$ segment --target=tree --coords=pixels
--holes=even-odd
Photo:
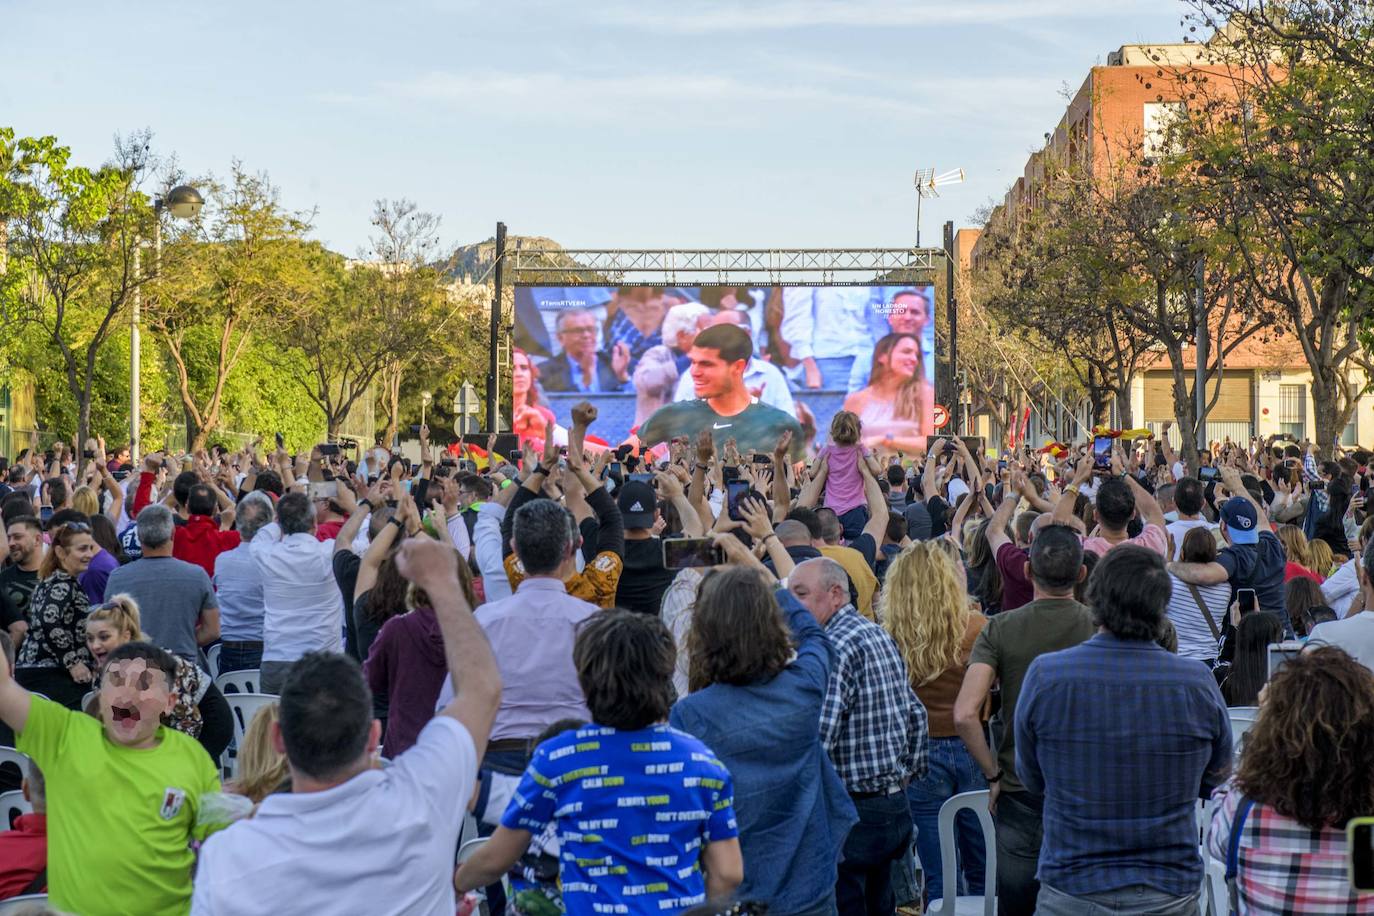
[[[147,163],[148,135],[144,132],[116,142],[115,160],[95,170],[72,164],[70,149],[59,145],[54,137],[15,139],[12,129],[0,130],[6,168],[0,175],[0,222],[7,225],[7,255],[4,281],[0,286],[0,324],[13,336],[28,326],[37,326],[54,347],[70,394],[77,406],[76,435],[83,442],[90,430],[92,402],[99,357],[143,278],[137,268],[140,239],[147,238],[153,212],[137,185]]]
[[[1358,391],[1349,381],[1354,366],[1372,370],[1363,333],[1374,317],[1374,166],[1368,151],[1374,139],[1374,12],[1368,4],[1300,0],[1278,6],[1258,0],[1194,0],[1193,24],[1218,30],[1208,47],[1224,66],[1224,75],[1171,73],[1191,101],[1181,137],[1197,167],[1197,180],[1217,201],[1221,224],[1234,238],[1245,281],[1256,295],[1280,307],[1310,369],[1317,444],[1326,455],[1351,417]]]
[[[388,441],[397,433],[400,420],[401,388],[408,369],[421,354],[434,356],[436,332],[446,319],[447,301],[440,272],[431,265],[437,252],[439,217],[418,209],[414,202],[407,200],[390,201],[376,200],[371,221],[376,230],[364,259],[374,271],[369,285],[379,314],[384,315],[394,339],[411,345],[401,345],[387,353],[379,374],[387,417]]]
[[[236,161],[228,185],[210,182],[208,211],[164,247],[162,274],[144,311],[146,322],[166,349],[174,373],[192,450],[203,448],[208,435],[221,424],[227,380],[243,358],[261,325],[289,312],[308,295],[313,276],[307,268],[303,236],[310,226],[304,215],[284,211],[278,193],[265,174],[248,172]]]

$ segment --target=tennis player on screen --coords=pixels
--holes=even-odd
[[[695,437],[702,429],[709,429],[718,449],[730,438],[734,439],[741,453],[758,452],[771,453],[784,430],[792,430],[793,459],[802,456],[804,445],[801,426],[793,416],[757,401],[745,385],[744,375],[752,355],[752,341],[748,333],[735,325],[723,324],[706,328],[697,335],[689,352],[690,372],[696,399],[665,405],[650,416],[638,429],[638,438],[644,446],[657,446],[679,436]]]

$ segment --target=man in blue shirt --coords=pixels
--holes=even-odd
[[[1231,764],[1232,746],[1228,710],[1207,667],[1169,653],[1155,642],[1165,622],[1170,583],[1162,558],[1154,551],[1125,544],[1104,555],[1093,572],[1088,593],[1099,633],[1081,645],[1038,657],[1029,668],[1015,712],[1016,773],[1028,791],[1044,795],[1042,850],[1039,863],[1037,913],[1046,916],[1105,912],[1159,916],[1195,915],[1204,869],[1199,853],[1194,803],[1222,782]]]

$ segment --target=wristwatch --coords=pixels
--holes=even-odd
[[[995,784],[1001,781],[1004,775],[1004,770],[1000,767],[997,772],[991,777],[985,777],[986,782],[990,785]]]

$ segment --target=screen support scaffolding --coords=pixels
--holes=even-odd
[[[533,249],[516,247],[506,252],[516,284],[575,285],[575,281],[588,285],[618,284],[630,275],[638,285],[718,284],[725,285],[844,284],[865,285],[890,282],[907,274],[927,274],[944,265],[945,251],[937,248],[714,249]]]

